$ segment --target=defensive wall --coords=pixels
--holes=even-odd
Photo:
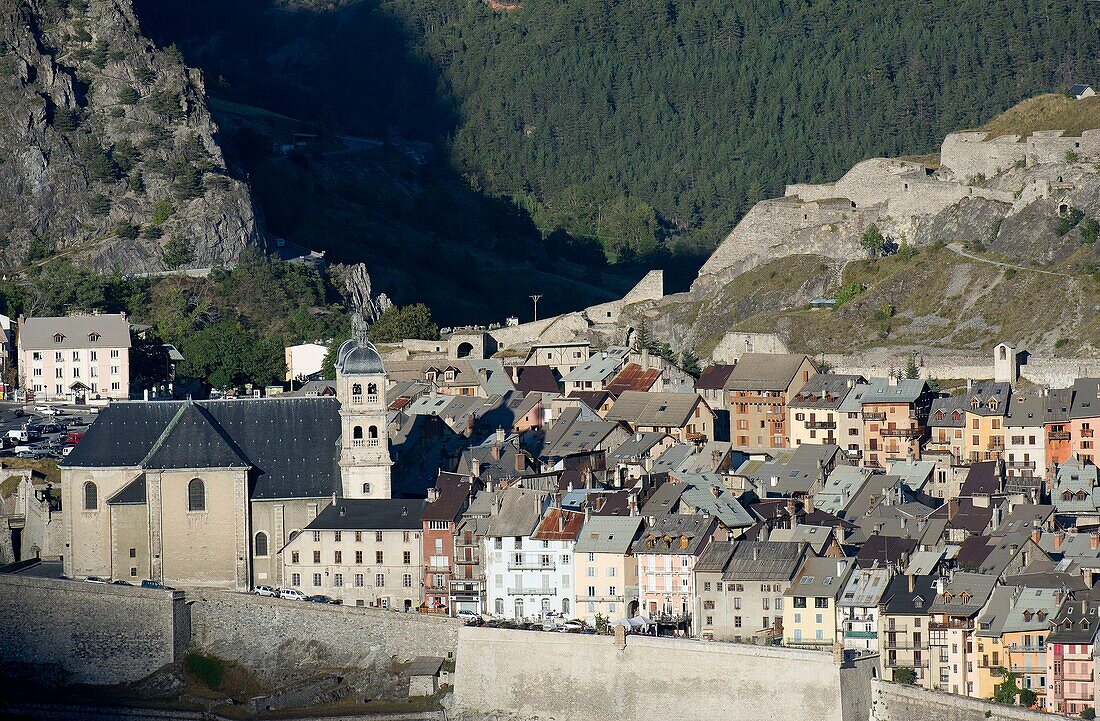
[[[823,359],[835,373],[882,377],[906,368],[912,353],[916,353],[921,377],[927,378],[984,380],[993,378],[994,372],[991,356],[945,355],[926,355],[919,349],[880,348],[871,350],[863,354],[826,354]],[[1054,358],[1033,356],[1018,368],[1020,377],[1041,386],[1056,388],[1070,387],[1078,377],[1100,377],[1100,358]]]
[[[464,627],[459,634],[455,695],[450,718],[471,721],[506,718],[521,721],[629,721],[660,718],[701,721],[723,718],[733,721],[774,721],[778,719],[813,719],[817,721],[868,721],[872,657],[843,668],[831,653],[631,635],[622,646],[609,637]]]
[[[871,721],[1033,721],[1050,720],[1051,715],[1013,706],[923,689],[918,687],[892,683],[876,679],[871,682]]]
[[[177,592],[0,574],[0,656],[7,665],[33,664],[38,674],[52,668],[58,671],[60,679],[71,683],[110,684],[134,681],[145,677],[164,665],[179,660],[186,651],[190,632],[184,593]]]
[[[391,661],[407,662],[420,655],[453,657],[457,644],[457,633],[463,622],[446,617],[351,606],[346,607],[296,602],[250,595],[211,591],[188,593],[191,621],[191,647],[241,664],[261,675],[321,667],[342,668],[369,668],[387,664]]]
[[[1066,153],[1076,153],[1080,162],[1100,158],[1100,130],[1086,130],[1079,136],[1066,136],[1062,130],[1036,131],[1022,140],[1019,135],[1006,135],[986,140],[986,131],[967,131],[947,135],[941,147],[940,159],[941,167],[950,171],[957,179],[968,179],[980,174],[990,178],[1018,164],[1028,167],[1051,163],[1067,163]]]

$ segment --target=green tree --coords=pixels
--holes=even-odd
[[[905,667],[899,667],[894,670],[893,679],[896,683],[911,685],[915,684],[917,679],[916,673],[913,668]]]
[[[282,381],[285,375],[285,366],[283,346],[276,338],[260,337],[244,329],[239,322],[226,319],[195,331],[182,341],[181,352],[185,359],[180,365],[181,373],[205,380],[214,387],[225,390],[242,387],[249,383],[260,386]]]
[[[1037,696],[1033,690],[1028,688],[1024,688],[1019,691],[1019,704],[1024,707],[1031,708],[1036,704]]]
[[[681,354],[680,361],[681,368],[687,373],[693,377],[698,378],[702,371],[701,370],[699,359],[693,351],[689,349],[684,349]]]
[[[860,236],[860,246],[866,250],[871,258],[878,258],[884,251],[886,244],[886,240],[875,224],[873,224]]]
[[[154,213],[151,222],[155,225],[162,225],[173,213],[175,209],[170,200],[166,199],[161,199],[154,205]]]
[[[1081,225],[1081,242],[1087,245],[1091,245],[1095,243],[1100,232],[1100,223],[1095,219],[1087,217]]]
[[[1002,677],[1002,682],[995,686],[994,700],[1006,704],[1013,704],[1021,690],[1017,684],[1018,674],[1009,672],[1003,667],[999,667],[993,670],[993,675]]]
[[[188,165],[181,170],[176,176],[173,182],[173,188],[181,199],[191,199],[202,196],[204,191],[202,173],[198,168]]]
[[[178,236],[172,236],[164,246],[162,254],[162,259],[165,264],[171,268],[177,268],[192,262],[195,258],[194,250],[191,244],[184,239]]]
[[[430,309],[425,305],[419,303],[401,307],[393,306],[384,311],[369,328],[368,335],[371,341],[377,343],[390,343],[408,339],[439,340],[439,329],[433,320]]]
[[[1080,718],[1084,719],[1087,721],[1093,721],[1096,717],[1096,713],[1094,707],[1086,707],[1081,710],[1080,714]]]
[[[905,379],[919,379],[919,367],[916,360],[916,356],[910,353],[905,370]]]
[[[118,102],[124,105],[134,105],[139,101],[140,96],[136,90],[131,86],[127,85],[120,90],[118,96]]]
[[[77,115],[71,111],[58,109],[54,112],[51,125],[54,129],[60,132],[70,132],[76,129],[79,124]]]

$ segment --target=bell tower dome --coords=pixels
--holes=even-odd
[[[340,466],[343,498],[391,498],[391,461],[389,449],[385,395],[387,376],[380,354],[366,337],[364,330],[359,322],[356,337],[345,341],[339,348],[336,364],[336,393],[340,403],[341,439]]]

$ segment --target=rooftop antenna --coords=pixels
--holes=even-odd
[[[538,302],[543,296],[540,294],[536,294],[528,296],[533,300],[534,308],[534,321],[538,321],[537,308]]]

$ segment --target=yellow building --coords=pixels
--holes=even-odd
[[[1064,599],[1064,594],[1058,589],[1038,589],[1016,586],[1003,586],[995,589],[986,607],[979,617],[975,634],[977,664],[975,686],[972,696],[991,699],[1004,679],[1003,671],[1015,675],[1017,687],[1030,689],[1037,695],[1039,708],[1046,708],[1047,676],[1046,640],[1052,623]]]
[[[973,462],[996,460],[1002,456],[1005,448],[1004,427],[1004,419],[1010,396],[1011,390],[1009,383],[982,382],[973,385],[968,392],[965,410],[964,451],[966,461]]]
[[[984,609],[997,582],[996,576],[962,572],[956,572],[950,581],[942,578],[937,580],[936,599],[931,606],[929,687],[956,694],[975,696],[977,691],[978,659],[974,634],[977,628],[977,617]]]
[[[855,560],[848,558],[835,559],[834,558],[807,558],[790,587],[784,594],[785,599],[783,615],[783,645],[802,647],[816,647],[827,648],[838,642],[843,642],[839,629],[836,602],[855,566]]]
[[[576,617],[594,625],[597,614],[611,621],[636,614],[638,590],[637,562],[630,552],[631,545],[640,533],[643,519],[639,516],[590,516],[586,518],[573,552],[576,597],[575,601]]]

